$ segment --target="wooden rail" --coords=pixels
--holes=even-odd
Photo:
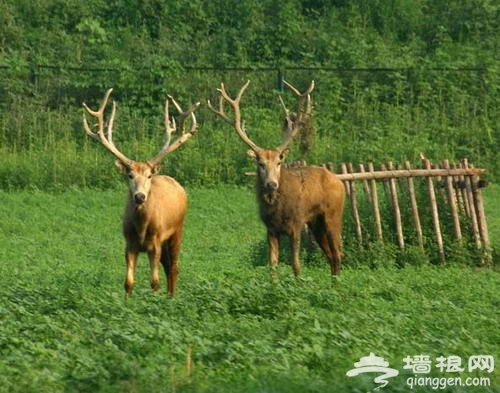
[[[427,177],[450,176],[457,176],[461,175],[466,176],[478,176],[486,173],[485,169],[468,168],[448,169],[444,168],[442,169],[409,169],[389,170],[385,170],[373,172],[345,173],[337,174],[337,177],[342,180],[375,180],[416,177]]]

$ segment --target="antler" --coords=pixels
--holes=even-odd
[[[172,96],[168,95],[165,104],[165,113],[164,117],[165,127],[166,141],[158,154],[148,161],[153,166],[158,164],[164,157],[177,149],[197,132],[197,121],[194,112],[199,107],[200,102],[193,104],[188,110],[184,111]],[[172,134],[178,129],[174,118],[170,121],[169,114],[169,102],[170,100],[179,113],[178,120],[181,132],[179,137],[171,144],[171,140]],[[185,121],[189,116],[191,119],[191,128],[189,132],[185,133]]]
[[[255,144],[248,136],[245,129],[244,120],[242,123],[240,108],[239,104],[242,96],[251,81],[249,79],[240,89],[235,99],[232,99],[226,91],[223,83],[221,83],[221,87],[217,89],[220,93],[219,102],[219,109],[214,109],[209,99],[207,102],[209,109],[230,124],[232,124],[240,137],[250,148],[256,152],[262,150],[262,149]],[[228,117],[224,110],[224,101],[228,102],[232,106],[234,113],[234,120]]]
[[[96,118],[98,122],[94,127],[97,127],[97,132],[93,132],[90,127],[84,112],[83,123],[85,131],[89,136],[101,142],[101,144],[120,160],[124,164],[127,166],[131,165],[133,161],[128,158],[116,148],[112,139],[113,125],[116,112],[116,102],[113,101],[112,111],[110,119],[107,125],[107,133],[104,132],[105,125],[104,118],[104,111],[113,88],[108,89],[98,110],[96,111],[91,110],[84,102],[83,105],[88,114]]]
[[[281,96],[279,98],[285,114],[286,130],[282,144],[277,149],[281,151],[285,150],[294,138],[305,121],[312,113],[312,105],[311,94],[315,86],[314,80],[312,80],[307,90],[302,93],[287,81],[284,81],[285,85],[298,97],[297,108],[297,113],[291,113],[287,108]],[[305,109],[303,109],[304,101],[306,102]]]

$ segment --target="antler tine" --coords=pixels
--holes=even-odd
[[[112,106],[112,111],[110,119],[108,123],[107,132],[107,140],[112,144],[114,144],[112,140],[113,127],[116,111],[117,106],[115,101],[113,101]]]
[[[84,102],[83,105],[88,114],[97,118],[97,133],[92,131],[87,121],[85,113],[83,117],[83,123],[85,132],[92,138],[100,141],[102,145],[124,164],[128,166],[133,162],[117,149],[112,140],[113,125],[116,112],[116,102],[113,101],[112,111],[110,120],[107,126],[107,133],[104,132],[104,112],[110,95],[113,89],[108,89],[98,110],[97,111],[91,110]]]
[[[200,102],[193,104],[187,111],[183,111],[180,106],[172,96],[168,95],[165,105],[165,112],[164,116],[165,122],[165,130],[167,135],[167,139],[159,153],[150,160],[148,162],[152,165],[157,165],[164,157],[177,149],[197,132],[197,121],[194,112],[200,106]],[[170,122],[168,111],[168,103],[170,100],[179,113],[179,122],[181,130],[181,135],[171,144],[170,142],[172,133],[176,131],[177,127],[174,117]],[[191,117],[192,124],[190,130],[187,134],[184,129],[184,123],[187,117]]]
[[[285,150],[297,134],[306,117],[310,116],[312,111],[312,106],[311,93],[315,86],[314,80],[312,80],[308,88],[302,93],[287,81],[284,81],[285,85],[299,98],[297,105],[297,113],[293,114],[287,109],[281,96],[279,98],[282,106],[285,112],[285,118],[287,126],[283,142],[278,148],[278,150]],[[305,110],[302,109],[304,100],[306,100]]]
[[[168,148],[170,144],[172,133],[176,131],[177,127],[176,125],[175,118],[170,119],[169,114],[169,99],[168,97],[165,101],[164,112],[164,124],[165,128],[166,140],[163,147],[162,146],[161,152],[166,151]]]
[[[285,80],[283,80],[284,84],[296,95],[299,97],[304,97],[311,94],[315,86],[315,83],[312,79],[310,85],[307,90],[302,93],[296,88],[288,82]]]
[[[286,129],[285,135],[282,143],[277,149],[281,151],[285,150],[294,138],[298,132],[300,128],[297,119],[291,117],[295,117],[295,114],[291,113],[286,106],[281,96],[279,96],[280,101],[283,109],[285,113]]]
[[[245,130],[244,121],[242,125],[241,113],[239,104],[242,97],[245,91],[250,83],[249,79],[240,89],[237,95],[234,99],[230,97],[225,88],[223,83],[221,83],[221,87],[217,89],[221,94],[219,102],[219,109],[218,111],[213,108],[208,101],[209,109],[210,109],[219,116],[227,122],[233,125],[236,131],[240,137],[252,150],[257,151],[263,150],[255,144],[248,136]],[[224,100],[229,103],[232,107],[234,112],[234,119],[230,119],[224,112],[223,102]]]
[[[207,105],[210,110],[214,113],[216,114],[228,123],[233,125],[233,120],[230,119],[226,114],[224,110],[224,99],[222,95],[220,95],[219,98],[219,108],[218,110],[213,107],[210,100],[207,100]]]
[[[285,113],[285,115],[287,115],[288,117],[289,112],[288,108],[287,108],[285,103],[284,102],[284,101],[280,94],[279,97],[279,99],[282,107]]]
[[[83,121],[84,129],[87,135],[97,140],[99,139],[97,134],[92,131],[88,123],[84,112],[83,117]]]
[[[279,98],[283,111],[284,109],[286,124],[287,122],[287,130],[285,134],[286,139],[288,135],[293,132],[293,129],[294,119],[292,119],[292,115],[284,102],[284,101],[280,95]]]
[[[185,135],[184,124],[185,120],[189,117],[191,117],[192,125],[190,131],[189,130],[190,133],[195,132],[197,125],[196,118],[194,115],[194,111],[199,107],[200,103],[201,102],[198,102],[192,105],[187,111],[183,111],[179,104],[176,101],[172,96],[168,95],[168,97],[175,107],[179,113],[179,123],[181,127],[181,135]]]
[[[312,109],[311,98],[310,96],[313,90],[314,90],[315,84],[314,80],[312,80],[308,88],[302,93],[296,88],[288,82],[284,80],[285,85],[296,95],[299,99],[297,103],[297,116],[301,122],[303,116],[302,105],[306,99],[306,105],[305,116],[309,115]]]

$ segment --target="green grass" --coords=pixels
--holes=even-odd
[[[124,300],[123,281],[124,277],[123,242],[120,231],[125,191],[85,191],[71,190],[61,193],[31,192],[1,192],[0,217],[0,392],[366,392],[374,388],[373,377],[348,378],[345,374],[359,358],[373,352],[383,357],[400,372],[382,392],[410,392],[404,380],[413,374],[403,371],[403,357],[424,354],[432,357],[458,355],[466,362],[470,355],[491,354],[498,362],[500,287],[498,272],[493,269],[477,269],[453,265],[438,267],[429,265],[371,269],[359,262],[355,268],[347,266],[340,280],[332,280],[326,263],[306,263],[300,281],[293,278],[290,266],[282,264],[279,269],[279,281],[271,282],[265,262],[264,228],[258,220],[253,192],[249,189],[222,186],[212,189],[189,188],[190,203],[182,254],[178,293],[176,299],[168,299],[164,288],[156,297],[149,289],[149,266],[143,255],[139,262],[135,293],[129,301]],[[498,200],[499,186],[491,186],[485,193],[492,244],[500,247]],[[483,372],[476,375],[491,377],[491,388],[449,388],[447,392],[500,392],[500,375],[497,367],[491,375]],[[192,349],[193,371],[191,376],[185,376],[184,363],[189,345]],[[433,377],[455,376],[433,370]],[[421,388],[413,391],[432,391]]]

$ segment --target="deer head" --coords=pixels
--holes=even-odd
[[[289,83],[285,81],[286,86],[298,97],[297,109],[296,113],[289,112],[280,96],[281,104],[285,113],[285,123],[283,141],[278,147],[270,149],[265,149],[258,146],[249,138],[246,131],[244,122],[241,117],[240,104],[241,97],[251,81],[247,81],[241,88],[234,99],[230,97],[222,83],[218,90],[220,94],[219,101],[219,109],[215,109],[208,100],[208,105],[209,109],[230,124],[232,124],[240,137],[250,148],[246,153],[254,159],[257,165],[257,170],[258,178],[263,189],[268,192],[274,192],[279,188],[279,184],[281,171],[281,165],[289,151],[288,147],[304,123],[305,119],[311,115],[312,107],[310,94],[314,88],[314,81],[311,81],[309,88],[303,94]],[[224,111],[224,102],[229,103],[233,109],[235,117],[231,119]]]
[[[143,162],[131,160],[118,150],[114,143],[112,138],[113,128],[117,105],[113,100],[111,115],[107,124],[105,124],[104,113],[112,89],[108,89],[101,104],[97,111],[91,110],[84,102],[83,105],[87,113],[98,120],[94,127],[95,131],[91,129],[84,112],[83,123],[85,132],[92,138],[98,141],[117,158],[115,164],[120,171],[128,178],[130,194],[133,200],[137,205],[141,205],[145,203],[147,199],[151,188],[152,178],[161,168],[161,160],[167,155],[173,152],[197,132],[197,124],[194,112],[200,106],[199,102],[191,106],[187,111],[183,111],[177,102],[170,96],[168,96],[165,105],[165,112],[164,116],[166,140],[161,150],[150,160]],[[172,135],[177,129],[175,119],[170,120],[169,113],[169,102],[171,102],[179,113],[178,120],[181,132],[179,137],[171,144],[171,139]],[[189,132],[185,132],[185,119],[191,118],[191,127]]]

